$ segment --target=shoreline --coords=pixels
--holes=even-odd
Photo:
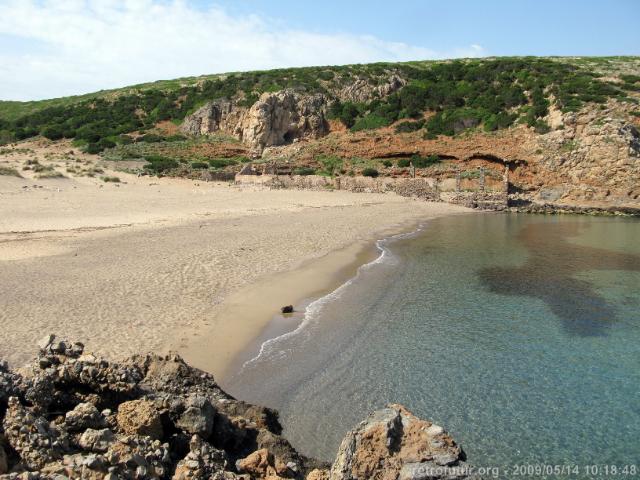
[[[129,177],[117,187],[68,180],[67,188],[58,188],[55,182],[41,189],[22,189],[22,182],[0,182],[2,197],[0,235],[0,319],[5,327],[0,334],[0,348],[13,366],[29,359],[23,346],[37,342],[45,333],[86,338],[90,349],[109,358],[123,358],[141,350],[160,351],[174,350],[195,359],[198,366],[222,376],[221,356],[227,364],[261,334],[282,305],[299,304],[303,299],[320,296],[353,276],[358,266],[372,258],[375,240],[392,232],[403,231],[432,217],[471,212],[464,207],[420,201],[389,194],[255,189],[168,179],[153,187]]]
[[[258,357],[264,344],[295,331],[304,323],[308,306],[327,297],[356,278],[361,268],[375,263],[385,255],[385,247],[380,245],[399,237],[411,236],[419,233],[427,223],[436,218],[457,214],[449,212],[411,220],[398,225],[389,226],[372,233],[368,239],[358,240],[347,246],[331,251],[319,258],[305,259],[290,270],[279,272],[242,288],[228,297],[223,303],[222,309],[202,336],[178,351],[189,363],[214,374],[218,382],[223,385],[241,371],[245,363]],[[223,349],[212,349],[211,338],[221,334],[228,337]],[[294,305],[294,315],[281,315],[280,308],[285,305]]]

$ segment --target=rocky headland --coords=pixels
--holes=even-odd
[[[237,400],[224,392],[211,375],[188,365],[177,355],[137,355],[123,362],[110,362],[83,351],[85,346],[48,335],[40,342],[37,359],[20,370],[11,370],[5,362],[0,363],[0,480],[125,479],[219,480],[296,479],[319,480],[469,478],[471,470],[466,463],[463,451],[441,427],[416,417],[401,405],[390,405],[372,414],[346,435],[332,465],[301,455],[282,436],[277,411]]]

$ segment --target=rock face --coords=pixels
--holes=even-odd
[[[371,100],[376,97],[384,97],[393,93],[401,89],[408,82],[396,74],[392,74],[387,81],[375,86],[369,81],[365,79],[358,79],[343,88],[337,92],[337,96],[341,101],[360,102],[366,102]]]
[[[252,148],[255,153],[261,153],[265,147],[286,144],[298,139],[307,137],[316,138],[327,133],[328,128],[325,116],[326,98],[323,94],[306,95],[288,89],[273,93],[265,93],[248,109],[237,106],[227,100],[218,100],[208,103],[193,114],[186,118],[181,128],[183,132],[196,135],[204,135],[220,131],[235,136]]]
[[[535,174],[540,186],[537,190],[535,199],[540,202],[576,203],[588,207],[590,202],[610,206],[640,206],[640,133],[637,127],[628,121],[628,113],[612,102],[606,109],[586,108],[579,112],[563,114],[556,121],[562,128],[536,138],[534,146],[537,152],[542,152]]]
[[[109,362],[84,353],[82,344],[69,342],[49,336],[41,342],[38,358],[20,374],[11,372],[5,363],[0,365],[0,480],[26,480],[76,478],[96,480],[133,479],[209,480],[306,479],[310,480],[464,478],[456,469],[464,466],[462,451],[441,428],[419,419],[400,406],[394,405],[373,414],[346,437],[333,467],[299,454],[281,435],[276,412],[267,408],[246,404],[229,396],[217,386],[212,376],[189,366],[178,356],[142,355],[120,363]]]

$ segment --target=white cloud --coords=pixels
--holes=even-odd
[[[444,52],[398,42],[390,42],[368,35],[312,33],[283,27],[281,23],[255,16],[233,16],[216,6],[204,10],[193,7],[183,0],[160,1],[154,0],[0,0],[0,38],[12,40],[0,46],[0,99],[28,100],[76,94],[156,80],[223,72],[298,66],[327,65],[456,57],[476,57],[486,54],[481,46],[475,45]]]

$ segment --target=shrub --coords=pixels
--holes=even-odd
[[[164,140],[164,138],[158,135],[154,134],[146,134],[141,136],[136,139],[136,142],[155,143],[156,143],[160,142]]]
[[[103,149],[96,143],[88,143],[85,149],[86,153],[93,154],[99,154]]]
[[[378,115],[374,114],[370,114],[366,116],[357,120],[353,126],[351,127],[351,131],[354,132],[365,130],[375,129],[387,126],[391,123],[388,119]]]
[[[119,177],[115,176],[105,176],[101,177],[102,181],[108,183],[120,183],[120,181]]]
[[[208,163],[211,167],[216,169],[223,168],[229,166],[234,165],[238,163],[236,159],[230,158],[215,158],[213,159],[209,159]]]
[[[431,155],[427,157],[423,157],[417,154],[411,157],[411,161],[416,168],[425,168],[438,163],[441,161],[438,155]]]
[[[411,162],[410,159],[404,158],[400,159],[399,159],[397,163],[397,166],[401,168],[405,168],[409,167]]]
[[[379,173],[377,169],[368,167],[368,168],[363,169],[362,174],[362,175],[366,177],[370,177],[375,178],[379,176]]]
[[[209,168],[209,163],[203,162],[195,162],[191,163],[191,168],[197,170],[205,169]]]
[[[183,141],[187,140],[187,137],[181,134],[173,134],[175,135],[171,135],[165,138],[165,141],[170,142],[174,142]]]
[[[150,155],[144,157],[148,164],[144,166],[144,168],[153,172],[157,173],[161,173],[178,167],[179,163],[175,159],[156,155]]]
[[[323,172],[331,176],[335,175],[335,171],[339,169],[342,165],[343,161],[340,157],[333,155],[325,155],[327,156],[322,156],[317,159],[323,166]]]
[[[296,175],[306,176],[315,174],[315,169],[308,167],[300,167],[293,170],[293,174]]]
[[[97,144],[98,147],[102,150],[104,150],[109,148],[113,148],[117,145],[116,144],[115,142],[107,138],[102,138]]]
[[[64,133],[61,127],[55,126],[49,126],[43,129],[42,131],[42,135],[48,139],[51,140],[58,140],[64,138]]]
[[[398,124],[395,128],[395,133],[407,133],[416,131],[422,129],[425,123],[425,120],[420,120],[416,121],[406,121]]]
[[[386,168],[392,167],[393,164],[392,163],[390,160],[383,160],[382,163],[383,166],[388,167]]]
[[[0,166],[0,176],[9,176],[22,177],[20,173],[15,169],[10,167]]]

